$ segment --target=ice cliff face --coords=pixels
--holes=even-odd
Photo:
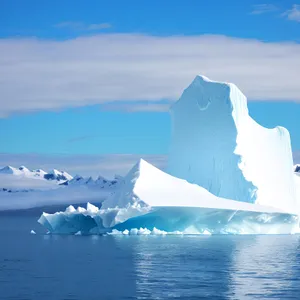
[[[172,175],[203,187],[213,194],[223,198],[275,207],[294,214],[297,207],[295,193],[292,156],[289,133],[285,128],[279,127],[268,129],[261,126],[248,115],[247,100],[243,94],[234,84],[228,83],[213,82],[205,77],[197,76],[192,83],[183,93],[181,97],[171,108],[172,122],[173,128],[168,165],[168,172]]]

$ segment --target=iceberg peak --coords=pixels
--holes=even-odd
[[[183,93],[179,100],[171,108],[172,124],[172,131],[170,151],[168,159],[168,172],[172,175],[203,187],[216,196],[234,200],[271,206],[288,211],[293,211],[296,205],[295,192],[292,168],[292,156],[289,133],[285,128],[281,127],[270,129],[262,127],[249,116],[246,97],[235,84],[213,81],[204,76],[197,76]],[[278,165],[274,166],[274,161],[278,161]],[[278,186],[275,190],[274,183]]]

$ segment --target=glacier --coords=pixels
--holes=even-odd
[[[288,131],[283,126],[270,129],[262,127],[250,117],[247,106],[247,99],[239,89],[233,84],[212,81],[203,76],[197,76],[175,104],[171,106],[172,124],[172,133],[167,172],[160,170],[143,160],[139,161],[118,184],[118,188],[104,200],[99,208],[89,203],[86,208],[70,206],[64,211],[53,214],[43,213],[38,221],[51,233],[60,234],[103,234],[107,233],[124,235],[133,234],[171,234],[175,232],[182,234],[280,234],[295,233],[299,231],[299,189],[296,190],[297,180],[294,174],[290,139]]]

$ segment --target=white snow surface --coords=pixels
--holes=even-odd
[[[232,200],[218,197],[209,192],[204,188],[196,184],[192,184],[182,179],[170,175],[160,170],[142,159],[132,168],[132,169],[124,179],[123,186],[103,202],[102,208],[124,208],[138,203],[141,207],[145,206],[158,207],[193,207],[212,208],[261,212],[265,212],[294,213],[291,211],[285,210],[275,207]]]
[[[49,179],[52,180],[63,181],[70,180],[74,177],[70,175],[70,174],[65,171],[60,171],[56,169],[51,170],[48,174],[51,175],[53,175],[53,179]]]
[[[23,175],[19,175],[15,176],[11,174],[2,174],[4,173],[0,174],[0,192],[4,190],[19,191],[17,192],[36,190],[47,190],[55,188],[58,188],[57,182],[45,180],[37,178],[29,177]]]
[[[46,172],[40,169],[36,170],[30,170],[24,166],[19,166],[21,167],[17,168],[10,166],[6,166],[0,169],[0,174],[5,174],[23,176],[29,178],[31,178],[44,179],[44,175],[47,174]]]
[[[48,173],[41,169],[33,170],[29,170],[26,166],[21,166],[17,168],[11,166],[7,166],[0,169],[0,188],[6,188],[23,189],[27,187],[27,189],[41,188],[46,187],[50,188],[49,184],[59,184],[68,180],[72,180],[73,177],[65,171],[59,171],[54,169],[49,172]]]
[[[203,187],[216,196],[239,201],[274,207],[286,211],[294,212],[297,206],[293,174],[293,164],[289,132],[284,127],[278,127],[271,129],[265,128],[257,123],[249,116],[246,97],[233,83],[214,82],[203,76],[197,76],[192,83],[183,93],[180,99],[171,108],[172,120],[172,135],[168,166],[168,172],[172,175]]]

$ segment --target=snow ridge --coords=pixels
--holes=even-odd
[[[26,167],[25,166],[21,166],[17,168],[10,166],[5,166],[4,168],[0,169],[0,174],[6,174],[11,175],[22,176],[27,178],[40,179],[60,182],[70,180],[73,178],[70,174],[64,171],[59,171],[55,169],[52,170],[48,172],[48,173],[41,169],[34,170],[30,170]]]

